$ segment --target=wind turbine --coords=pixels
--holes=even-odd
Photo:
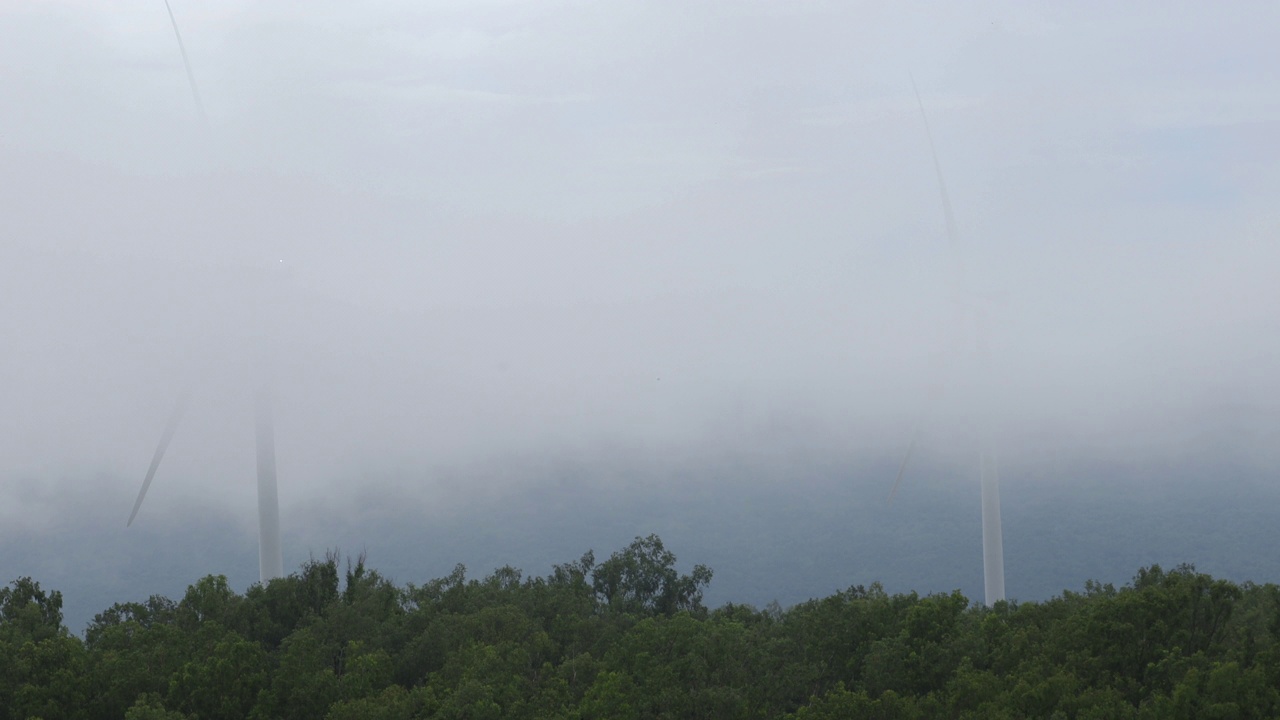
[[[255,393],[255,426],[258,497],[260,581],[265,584],[272,579],[284,576],[280,534],[273,415],[267,384],[264,380]],[[127,523],[127,528],[134,521],[159,466],[185,411],[190,391],[181,395],[166,424]],[[207,132],[209,126],[181,36],[169,2],[164,0],[179,47],[197,111]]]
[[[937,179],[952,262],[953,300],[962,325],[971,330],[972,350],[981,385],[986,386],[990,376],[989,340],[985,309],[977,301],[981,299],[966,286],[966,278],[960,263],[958,235],[949,196],[926,112],[913,77],[912,84],[927,136]],[[992,430],[986,422],[979,420],[979,439],[978,466],[981,484],[981,502],[983,541],[984,591],[986,605],[991,606],[1005,599],[1004,565],[999,493],[998,462]],[[898,489],[918,440],[923,417],[916,425],[889,496],[891,502]],[[931,402],[938,395],[936,391],[931,394]]]

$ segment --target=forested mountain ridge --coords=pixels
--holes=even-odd
[[[222,576],[207,576],[189,587],[183,598],[117,604],[98,614],[81,639],[62,626],[62,596],[25,577],[0,590],[0,719],[15,718],[509,718],[1130,718],[1277,717],[1280,702],[1280,587],[1219,580],[1190,568],[1145,567],[1123,588],[1093,583],[1041,602],[1002,603],[989,610],[956,593],[887,595],[878,585],[859,586],[785,609],[727,604],[712,611],[701,600],[713,572],[700,564],[684,575],[659,538],[651,534],[597,563],[592,552],[536,578],[505,567],[482,579],[468,579],[464,568],[423,585],[395,585],[359,559],[342,564],[336,554],[308,562],[292,575],[237,595]]]

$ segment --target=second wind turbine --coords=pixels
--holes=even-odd
[[[264,583],[284,575],[281,543],[276,468],[275,437],[272,407],[266,379],[269,374],[263,361],[259,370],[264,379],[255,393],[255,420],[256,462],[258,494],[260,582]],[[165,427],[126,525],[131,527],[185,410],[189,393],[184,393],[180,398]],[[207,134],[209,126],[177,23],[169,3],[164,1],[178,44],[196,108]]]
[[[960,324],[965,328],[965,344],[973,355],[980,386],[986,388],[990,382],[989,341],[985,307],[981,305],[982,299],[968,287],[961,263],[957,229],[946,185],[926,112],[918,90],[912,77],[912,85],[925,129],[935,170],[945,222],[954,286],[953,298]],[[1005,586],[997,454],[992,430],[987,419],[982,416],[977,423],[979,434],[978,466],[981,485],[982,536],[985,604],[990,606],[1005,599]],[[916,426],[889,496],[891,501],[898,489],[918,440],[922,419]],[[976,408],[971,408],[976,415],[982,412]]]

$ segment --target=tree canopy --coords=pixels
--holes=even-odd
[[[61,595],[24,576],[0,590],[0,720],[125,718],[132,720],[251,718],[407,719],[412,718],[795,718],[1246,718],[1280,716],[1280,587],[1215,579],[1188,566],[1142,568],[1124,588],[1093,583],[1043,602],[1001,602],[992,609],[973,604],[961,594],[888,594],[878,585],[858,586],[786,609],[732,604],[709,610],[701,601],[713,571],[699,564],[683,575],[660,539],[651,534],[597,562],[591,551],[538,577],[505,566],[482,578],[469,578],[464,567],[422,585],[396,585],[359,559],[343,561],[336,553],[308,562],[289,576],[236,593],[220,575],[197,579],[182,598],[119,603],[98,614],[81,638],[62,626]]]

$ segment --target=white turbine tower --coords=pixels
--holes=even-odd
[[[284,575],[280,535],[273,415],[264,362],[260,371],[264,378],[255,395],[255,417],[256,463],[258,487],[259,542],[260,581],[264,583]],[[163,457],[185,410],[189,393],[183,393],[168,420],[127,523],[131,527]],[[197,110],[207,133],[208,123],[187,55],[171,8],[166,0],[165,4],[172,24]]]
[[[989,397],[990,375],[990,361],[985,309],[979,304],[980,298],[968,288],[960,261],[958,235],[949,197],[923,102],[912,78],[912,83],[929,143],[939,189],[952,265],[954,292],[957,314],[966,329],[965,345],[969,345],[974,358],[978,379],[977,388],[981,397]],[[992,430],[986,417],[979,417],[977,424],[980,433],[978,463],[981,486],[981,504],[983,539],[984,590],[986,605],[990,606],[1005,599],[1004,566],[998,478],[998,462]],[[902,480],[918,439],[921,423],[918,421],[889,496],[891,502]],[[974,407],[975,415],[983,412]]]

